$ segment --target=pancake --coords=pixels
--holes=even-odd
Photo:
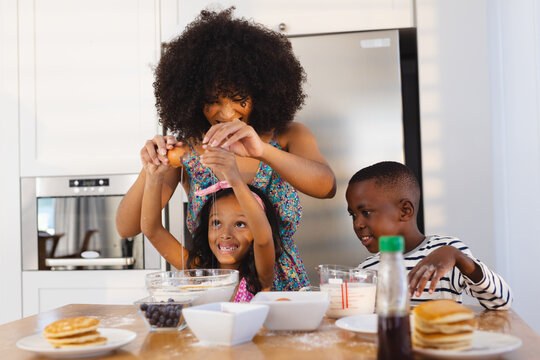
[[[474,332],[461,333],[457,334],[423,334],[417,330],[412,333],[412,342],[414,347],[431,348],[446,350],[465,350],[470,348]]]
[[[463,332],[474,331],[476,324],[475,319],[470,319],[456,322],[452,323],[440,324],[434,324],[424,320],[420,318],[414,317],[414,326],[424,333],[429,334],[435,333],[439,333],[450,334]]]
[[[420,318],[432,324],[451,323],[457,322],[474,318],[474,313],[466,307],[450,299],[443,299],[439,300],[433,300],[425,302],[417,306],[413,311],[415,318]]]
[[[99,324],[99,319],[90,317],[82,317],[77,317],[62,319],[54,322],[45,327],[43,335],[50,344],[56,348],[72,348],[89,346],[104,345],[107,341],[107,337],[101,337],[99,332],[96,330]]]
[[[92,331],[84,333],[77,334],[59,338],[47,338],[46,336],[47,341],[53,345],[61,345],[72,344],[83,343],[95,340],[100,337],[100,333],[97,331]]]
[[[428,301],[417,306],[413,311],[414,321],[414,325],[412,337],[413,346],[427,348],[431,348],[449,350],[464,350],[470,348],[476,326],[476,321],[474,317],[474,313],[466,307],[452,300],[446,299]]]
[[[107,343],[107,338],[103,337],[99,337],[96,339],[81,343],[73,343],[57,345],[52,345],[58,348],[76,348],[88,346],[94,346],[103,345]]]
[[[68,318],[56,321],[52,323],[45,327],[44,332],[44,336],[47,338],[57,338],[69,336],[77,334],[84,333],[96,330],[99,324],[99,319],[90,317],[86,317],[78,317]]]

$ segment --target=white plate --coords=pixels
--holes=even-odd
[[[431,358],[444,359],[486,359],[495,358],[502,354],[516,349],[520,347],[522,343],[520,339],[511,335],[493,332],[480,331],[476,330],[474,334],[471,349],[462,351],[454,351],[418,348],[414,348],[415,352]],[[367,334],[375,335],[377,332],[377,314],[368,314],[366,315],[358,315],[350,316],[339,319],[335,322],[336,326],[342,329]]]
[[[107,343],[103,345],[91,346],[76,348],[55,348],[43,337],[42,333],[31,335],[21,339],[16,343],[17,347],[49,357],[62,358],[100,356],[119,348],[133,341],[136,337],[136,333],[129,330],[113,328],[99,328],[98,330],[102,337],[107,337]]]
[[[338,319],[335,323],[336,326],[342,329],[361,333],[370,334],[377,334],[378,321],[377,314],[363,314],[361,315],[354,315]],[[411,314],[410,320],[411,330],[413,327],[413,317]]]
[[[520,339],[514,336],[506,334],[482,331],[475,331],[472,343],[472,347],[468,350],[460,351],[437,350],[433,349],[414,348],[414,351],[419,354],[432,358],[441,359],[454,359],[458,360],[471,359],[487,359],[496,358],[502,354],[516,349],[520,347],[522,343]]]
[[[346,330],[363,333],[376,334],[377,332],[378,321],[377,320],[377,314],[366,314],[362,315],[355,315],[344,317],[340,319],[336,320],[335,325],[340,328]]]

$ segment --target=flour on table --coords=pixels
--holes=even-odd
[[[114,316],[103,318],[100,323],[101,328],[102,327],[119,327],[131,325],[135,322],[139,316],[138,314],[134,314],[136,315],[120,316]]]

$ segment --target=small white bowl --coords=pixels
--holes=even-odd
[[[219,302],[190,307],[183,310],[184,317],[188,325],[191,330],[201,342],[213,344],[226,345],[236,345],[245,342],[251,341],[254,336],[260,329],[268,313],[269,309],[267,305],[239,303]]]
[[[308,331],[315,330],[319,325],[329,305],[329,293],[316,291],[296,292],[290,292],[258,292],[251,301],[251,304],[264,304],[270,307],[269,313],[264,323],[264,327],[269,330],[299,330]]]

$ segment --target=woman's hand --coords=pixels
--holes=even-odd
[[[235,155],[231,152],[219,147],[208,147],[207,145],[205,153],[200,156],[202,164],[208,167],[218,176],[224,179],[232,186],[242,181],[236,162]]]
[[[252,127],[238,119],[234,119],[233,121],[213,125],[206,134],[203,140],[203,147],[220,147],[230,151],[239,156],[256,158],[262,155],[264,143],[256,132]]]
[[[179,147],[184,145],[182,143],[177,141],[173,135],[168,135],[164,136],[160,135],[155,135],[152,139],[147,141],[142,149],[141,148],[140,154],[142,163],[145,168],[148,163],[152,163],[156,165],[165,164],[169,164],[169,160],[167,158],[167,151],[175,147]]]

